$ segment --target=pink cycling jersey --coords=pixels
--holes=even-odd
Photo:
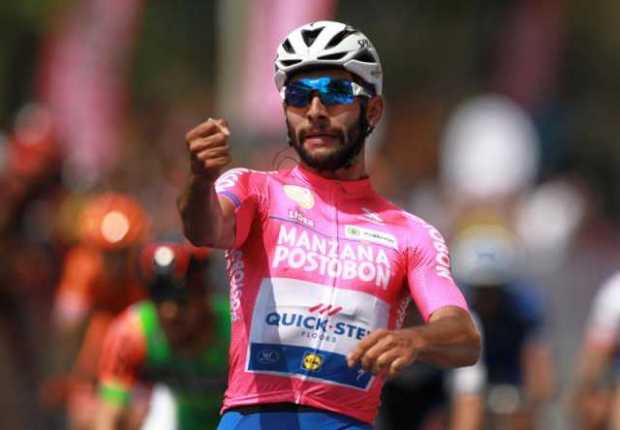
[[[236,207],[236,236],[234,248],[227,252],[227,266],[231,287],[232,336],[230,349],[229,380],[222,410],[243,405],[291,402],[345,414],[365,422],[372,422],[377,412],[383,379],[359,368],[348,368],[345,357],[365,335],[379,328],[396,329],[401,325],[411,297],[426,321],[435,310],[445,306],[456,306],[467,309],[463,296],[452,280],[448,250],[440,233],[424,221],[400,209],[376,193],[367,179],[352,181],[329,180],[298,166],[293,169],[271,172],[234,169],[222,175],[215,184],[218,195],[227,197]]]

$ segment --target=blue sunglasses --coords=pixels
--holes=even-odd
[[[372,97],[372,94],[362,86],[350,80],[327,77],[321,77],[317,78],[307,78],[294,81],[283,87],[280,93],[283,99],[287,105],[300,108],[308,106],[312,98],[313,93],[317,93],[322,104],[326,106],[341,105],[346,105],[354,103],[356,96],[361,96]]]

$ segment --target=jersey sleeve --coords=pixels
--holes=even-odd
[[[443,237],[435,228],[428,224],[423,224],[415,234],[416,242],[410,245],[407,257],[407,276],[410,293],[420,312],[425,321],[429,319],[433,312],[440,308],[447,306],[456,306],[468,310],[466,302],[462,293],[453,280],[450,269],[450,258],[448,248]]]
[[[587,336],[589,341],[607,344],[617,341],[620,330],[620,273],[618,273],[602,285],[601,289],[597,293],[594,298],[589,315],[587,326]]]
[[[259,208],[258,204],[259,200],[256,191],[256,180],[254,172],[248,169],[236,168],[228,171],[219,177],[214,185],[218,196],[228,199],[235,206],[235,239],[234,248],[239,248],[245,241],[249,233],[250,228]]]
[[[139,373],[144,364],[146,356],[146,341],[139,324],[139,319],[131,308],[115,320],[105,337],[99,372],[99,394],[102,401],[117,405],[126,405],[130,400],[132,390],[138,379]]]

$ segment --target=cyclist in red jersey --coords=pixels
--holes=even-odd
[[[294,168],[269,173],[236,168],[219,177],[221,170],[231,162],[228,125],[221,119],[210,119],[187,133],[186,141],[191,160],[191,177],[178,203],[186,235],[194,244],[227,249],[232,325],[229,380],[219,429],[322,428],[369,429],[376,415],[383,380],[416,360],[448,367],[469,366],[478,360],[481,340],[462,295],[451,278],[448,249],[440,233],[431,225],[394,205],[373,191],[365,167],[364,142],[383,114],[382,72],[378,54],[366,36],[346,24],[321,20],[293,30],[280,45],[276,60],[275,83],[281,94],[290,143],[301,159]],[[401,330],[404,311],[412,298],[426,323],[422,325]]]
[[[208,278],[208,248],[195,248],[187,244],[159,242],[145,247],[142,256],[142,266],[150,297],[131,306],[115,319],[105,337],[99,371],[99,402],[95,429],[102,430],[137,428],[132,408],[137,396],[140,401],[157,384],[163,384],[169,388],[174,399],[176,413],[174,422],[179,429],[187,430],[213,428],[217,425],[222,394],[225,387],[229,325],[228,301],[213,291],[213,285]]]

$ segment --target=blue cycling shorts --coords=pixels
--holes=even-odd
[[[291,411],[275,411],[244,413],[234,410],[231,410],[224,413],[216,430],[318,430],[372,430],[374,426],[340,414],[326,411],[315,410]]]

